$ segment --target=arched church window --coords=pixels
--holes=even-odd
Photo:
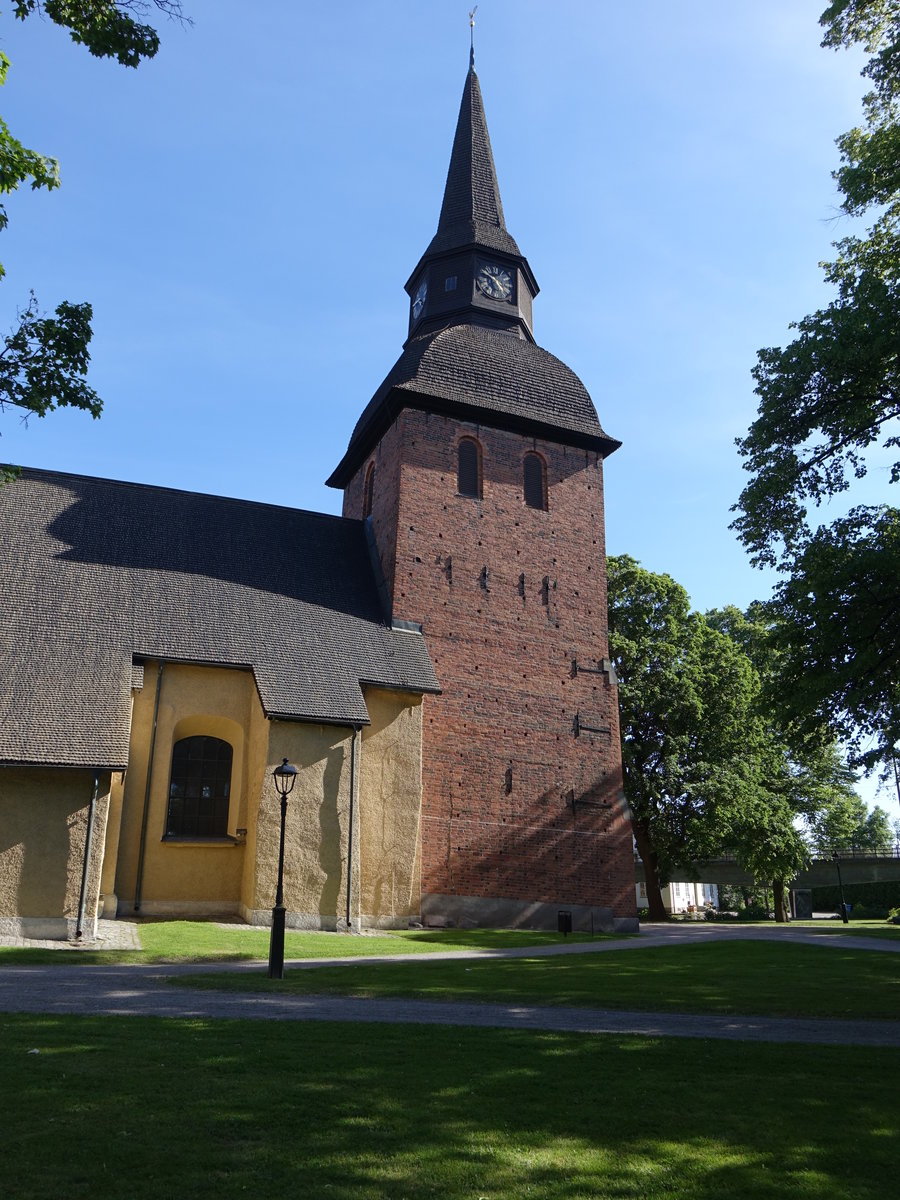
[[[372,513],[374,485],[375,469],[374,463],[370,463],[365,478],[363,504],[363,518],[368,517]]]
[[[230,744],[221,739],[209,736],[194,736],[178,740],[173,747],[165,837],[223,837],[227,835],[229,802],[233,752]]]
[[[470,438],[463,438],[460,442],[458,448],[458,493],[462,496],[480,498],[482,494],[481,459],[481,452],[479,443],[475,440]]]
[[[534,453],[527,453],[524,459],[524,497],[526,505],[533,508],[544,510],[548,508],[547,499],[546,474],[544,461],[540,456]]]

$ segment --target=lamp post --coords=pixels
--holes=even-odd
[[[841,917],[844,924],[848,923],[847,907],[845,902],[839,860],[839,853],[835,848],[832,855],[837,871],[840,894],[841,910]]]
[[[282,764],[274,769],[273,777],[281,802],[280,842],[276,894],[272,915],[268,969],[268,978],[273,979],[283,979],[284,965],[285,908],[283,894],[283,881],[285,830],[287,806],[287,798],[293,788],[298,770],[284,758]]]

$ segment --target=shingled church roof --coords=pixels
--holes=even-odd
[[[4,582],[4,602],[0,609],[0,760],[120,768],[127,764],[133,659],[159,659],[251,669],[267,716],[340,724],[368,724],[361,683],[422,693],[440,690],[421,634],[391,629],[383,616],[361,521],[175,490],[24,469],[19,479],[0,488],[0,575]]]
[[[461,324],[410,339],[399,359],[360,416],[343,459],[327,481],[330,486],[344,487],[377,441],[403,408],[416,408],[596,450],[605,456],[622,444],[604,433],[588,392],[574,372],[549,352],[510,334],[475,325]]]

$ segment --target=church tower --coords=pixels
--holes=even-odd
[[[401,356],[361,415],[329,485],[344,489],[343,516],[365,520],[382,575],[385,610],[395,627],[422,628],[443,694],[427,699],[424,710],[421,881],[423,919],[433,922],[556,927],[559,909],[571,912],[575,928],[634,928],[635,896],[631,827],[622,792],[616,681],[608,656],[602,460],[620,445],[603,432],[590,396],[573,371],[534,342],[531,306],[539,287],[526,259],[507,230],[473,55],[466,78],[437,232],[408,279],[409,331]]]

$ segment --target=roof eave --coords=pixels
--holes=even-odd
[[[605,459],[622,445],[621,441],[610,437],[601,431],[599,434],[570,429],[514,414],[505,413],[394,386],[389,392],[368,426],[348,449],[338,465],[326,481],[326,486],[341,489],[347,486],[374,446],[403,409],[410,408],[446,416],[458,417],[479,425],[534,436],[550,442],[597,451]]]

